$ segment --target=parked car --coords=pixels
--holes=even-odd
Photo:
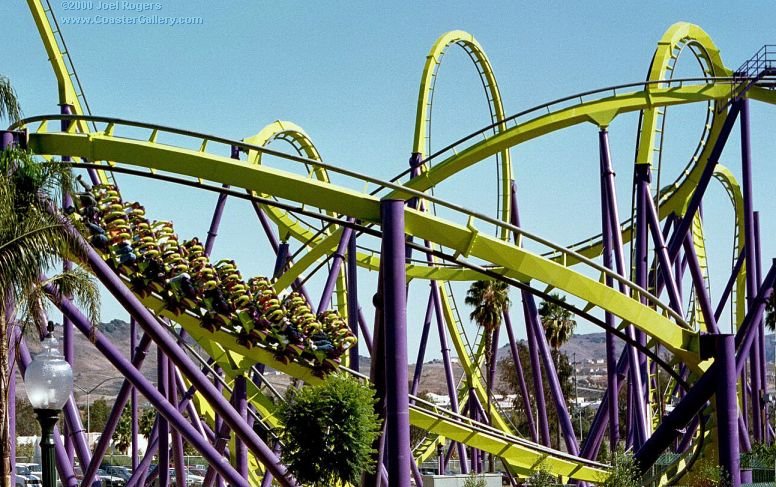
[[[97,469],[97,476],[101,479],[103,487],[123,487],[126,485],[126,481],[120,477],[112,475],[102,469]]]
[[[16,478],[15,487],[22,487],[41,486],[42,484],[40,478],[36,476],[30,468],[28,464],[17,464],[15,469],[16,471]]]
[[[34,463],[28,463],[26,464],[17,464],[19,465],[23,465],[28,467],[34,476],[35,476],[42,481],[43,476],[42,472],[42,468],[40,464]],[[62,487],[62,482],[58,477],[56,482],[57,487]]]
[[[74,465],[74,471],[76,478],[79,482],[79,485],[83,480],[84,475],[79,465]],[[93,481],[91,487],[103,487],[103,483],[98,474]]]
[[[130,468],[122,466],[107,465],[103,465],[102,468],[106,473],[112,476],[121,478],[125,483],[128,482],[131,476],[132,472]]]
[[[180,487],[202,487],[204,480],[204,476],[199,476],[187,470],[186,485]],[[168,470],[169,482],[169,487],[178,487],[176,479],[175,468],[171,468]],[[148,485],[148,487],[159,487],[159,479],[157,474]],[[149,472],[149,478],[151,474],[155,474],[155,472]]]

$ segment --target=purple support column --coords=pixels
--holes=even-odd
[[[189,424],[175,406],[170,404],[159,392],[114,346],[104,335],[93,327],[89,322],[71,302],[58,296],[53,296],[55,305],[67,314],[76,327],[85,335],[122,375],[129,379],[139,392],[145,396],[160,415],[169,421],[174,421],[186,439],[190,443],[202,454],[206,461],[215,467],[236,486],[249,486],[230,465],[222,459],[220,454]],[[290,486],[295,484],[285,484]]]
[[[532,295],[526,291],[521,291],[524,317],[526,327],[529,356],[536,402],[536,407],[538,414],[538,430],[541,443],[546,446],[550,446],[551,444],[541,369],[537,347],[537,342],[534,332],[535,328],[530,324],[531,320],[538,320],[537,314],[531,312],[531,307],[529,303],[533,303],[533,308],[535,311],[535,304]],[[511,193],[511,224],[520,228],[519,208],[517,203],[516,186],[514,179],[512,180],[510,189]],[[521,245],[521,239],[519,234],[515,233],[513,237],[517,245]]]
[[[362,339],[365,345],[371,358],[373,347],[373,342],[369,327],[363,314],[362,310],[359,305],[358,312],[358,322],[360,331],[363,336]]]
[[[503,315],[505,327],[507,331],[511,355],[516,368],[516,373],[522,401],[525,412],[531,438],[533,442],[538,442],[538,435],[534,419],[527,387],[525,380],[524,373],[511,321],[508,311],[504,311]]]
[[[730,487],[740,487],[740,460],[738,430],[737,383],[735,342],[734,335],[716,335],[708,338],[715,341],[715,363],[720,362],[717,369],[716,392],[717,423],[719,448],[719,464],[730,476]]]
[[[216,438],[215,446],[217,451],[222,451],[229,438],[228,427],[224,425],[223,419],[220,415],[216,414],[214,420],[214,431]],[[209,476],[215,475],[215,482],[217,487],[224,487],[224,482],[222,477],[218,475],[216,470],[208,466],[208,471],[205,477],[205,485],[209,487]],[[223,387],[220,380],[215,380],[215,387],[219,394],[223,394]],[[224,375],[220,366],[216,365],[214,368],[215,373],[221,377]]]
[[[383,302],[386,370],[387,445],[388,477],[393,487],[410,487],[410,464],[413,460],[411,455],[409,437],[409,414],[407,364],[406,295],[404,211],[404,200],[382,200],[381,205],[381,224],[383,232],[383,241],[381,257],[383,261]]]
[[[531,321],[534,319],[531,315],[531,308],[528,303],[533,303],[533,297],[529,293],[522,291],[523,302],[524,320],[525,320],[530,363],[536,402],[536,409],[538,413],[539,430],[541,443],[546,446],[550,446],[551,444],[544,389],[543,388],[543,380],[537,342],[535,334],[535,327],[531,325]]]
[[[358,373],[360,368],[359,363],[360,359],[359,352],[359,331],[358,314],[359,308],[358,301],[357,256],[356,233],[353,232],[348,243],[348,260],[346,268],[347,273],[346,277],[347,291],[348,291],[347,300],[348,324],[351,331],[357,339],[356,343],[350,348],[349,352],[350,360],[349,367]]]
[[[229,405],[227,400],[217,392],[216,388],[200,370],[196,367],[168,333],[156,320],[93,249],[89,248],[86,260],[96,276],[126,309],[134,316],[138,323],[175,363],[202,395],[225,420],[234,431],[246,442],[253,453],[271,470],[281,485],[288,486],[294,485],[295,481],[266,444],[248,427],[241,420],[238,414]]]
[[[83,485],[91,485],[106,453],[112,441],[112,437],[119,422],[122,413],[126,405],[130,390],[136,394],[136,390],[127,379],[125,379],[114,402],[113,408],[110,413],[104,430],[95,446],[91,461],[88,466],[84,471]],[[141,368],[151,341],[147,335],[143,335],[138,346],[133,348],[132,361],[132,365],[137,371]],[[133,472],[137,467],[135,465]]]
[[[169,483],[169,425],[165,417],[160,416],[158,419],[159,450],[158,455],[158,483],[159,487],[168,487]],[[168,371],[169,361],[160,347],[157,347],[157,382],[158,390],[161,396],[167,397],[168,375]]]
[[[700,264],[691,235],[688,234],[684,244],[685,252],[688,258],[688,265],[693,283],[696,299],[701,308],[701,312],[706,323],[707,331],[711,333],[719,333],[719,329],[717,323],[716,318],[712,309],[711,300],[707,291]]]
[[[317,312],[321,313],[329,307],[331,300],[331,296],[345,256],[345,250],[351,238],[353,231],[352,227],[344,227],[341,237],[332,259],[331,265],[318,307]],[[355,220],[351,219],[347,220],[351,222]]]
[[[552,358],[546,337],[540,325],[534,299],[528,300],[529,314],[535,318],[529,320],[529,326],[533,326],[534,330],[534,337],[540,353],[549,384],[550,393],[555,403],[560,429],[562,433],[567,450],[571,455],[578,455],[579,451],[579,447],[574,429],[560,384],[554,362]]]
[[[412,383],[410,389],[410,395],[416,395],[420,383],[428,337],[429,332],[432,319],[433,305],[433,295],[430,291],[424,321],[424,323],[418,350],[418,354],[414,371]]]
[[[647,468],[653,464],[664,450],[672,444],[677,435],[701,410],[714,392],[718,381],[719,362],[715,361],[706,373],[702,375],[684,397],[668,415],[664,417],[660,425],[636,455],[637,460],[642,469]],[[753,307],[747,314],[735,337],[736,348],[735,371],[736,378],[744,368],[746,360],[755,338],[753,331],[754,324],[762,318],[767,300],[771,295],[776,277],[776,261],[775,259],[753,303]]]
[[[762,419],[764,440],[766,443],[770,443],[773,431],[771,426],[768,421],[766,397],[768,388],[767,373],[767,356],[765,350],[765,336],[764,319],[758,323],[758,349],[761,360],[759,367],[760,375],[761,394],[760,398],[762,405],[761,411],[763,415]],[[753,211],[753,226],[755,253],[756,287],[760,287],[762,279],[760,233],[759,216],[759,212]]]
[[[172,441],[172,455],[176,478],[176,485],[183,486],[187,486],[183,443],[181,435],[174,427],[170,429]],[[175,376],[176,378],[176,368],[170,363],[168,363],[167,392],[170,403],[176,405],[178,404],[177,390]]]
[[[736,260],[729,278],[726,284],[726,286],[721,295],[714,313],[715,320],[719,321],[725,306],[735,284],[739,273],[743,265],[745,258],[745,252],[743,250]],[[733,302],[731,305],[735,305]]]
[[[649,288],[648,278],[648,242],[647,199],[651,197],[649,189],[650,177],[650,164],[636,164],[634,172],[634,178],[636,201],[636,225],[634,238],[635,254],[632,266],[635,271],[635,277],[634,282],[639,286],[645,289]],[[632,382],[633,388],[636,391],[631,399],[634,407],[632,419],[635,424],[634,446],[637,450],[646,440],[648,431],[647,424],[648,419],[645,407],[649,400],[648,391],[649,385],[647,379],[648,375],[646,357],[643,353],[636,351],[637,365],[631,364],[631,373],[636,373],[641,379],[641,383]],[[637,339],[642,343],[642,333],[636,329],[635,334]],[[645,298],[640,298],[641,302],[646,304]]]
[[[446,329],[442,313],[441,302],[438,285],[436,281],[431,281],[431,293],[434,305],[436,319],[441,351],[445,373],[446,383],[451,405],[451,410],[455,413],[459,413],[458,393],[455,382],[450,354],[450,350],[446,334]],[[462,473],[467,474],[468,472],[466,449],[464,445],[456,442],[457,446]]]
[[[742,171],[742,179],[741,183],[744,207],[746,290],[748,309],[752,309],[752,304],[757,288],[756,254],[754,230],[751,155],[749,109],[749,102],[746,97],[739,102],[741,106],[740,115]],[[761,387],[760,380],[762,375],[760,371],[761,361],[759,345],[752,348],[750,362],[750,377],[752,388],[751,404],[752,410],[752,425],[751,430],[755,441],[761,442],[763,438]],[[755,341],[759,342],[760,327],[756,323]]]
[[[129,382],[125,380],[125,384],[129,386],[131,391],[131,465],[133,471],[137,469],[139,461],[139,443],[138,439],[139,433],[138,398],[137,390],[129,385]],[[137,341],[137,326],[135,320],[130,317],[130,321],[131,357],[134,365],[135,360],[139,353]],[[146,353],[144,349],[141,357],[145,358]]]
[[[232,397],[232,403],[237,411],[247,424],[248,419],[247,398],[247,384],[245,376],[241,374],[234,378]],[[247,481],[248,478],[248,452],[245,443],[239,440],[239,438],[235,438],[235,464],[238,471]]]
[[[227,197],[227,193],[219,193],[216,205],[209,229],[207,233],[207,237],[205,245],[205,254],[209,256],[211,254],[213,246],[215,242],[223,213]],[[231,149],[231,158],[234,159],[239,160],[239,148],[232,146]],[[223,185],[223,189],[228,189],[229,185]]]
[[[603,262],[605,267],[610,270],[612,269],[611,255],[612,251],[610,220],[610,211],[606,188],[606,179],[614,176],[611,162],[608,138],[608,132],[606,128],[602,128],[599,132],[599,155],[601,175],[601,197]],[[612,454],[616,451],[619,440],[619,394],[614,391],[619,391],[616,371],[617,365],[615,337],[611,332],[607,330],[606,337],[607,384],[608,391],[613,391],[609,394],[608,401],[610,447]],[[615,329],[615,323],[614,316],[609,312],[605,312],[605,324],[608,330]],[[607,286],[613,287],[613,279],[608,275],[605,281]]]

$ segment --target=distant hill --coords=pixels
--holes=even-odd
[[[88,390],[108,378],[121,376],[104,356],[81,333],[76,332],[76,357],[74,369],[74,379],[76,384],[82,388]],[[562,349],[571,360],[575,353],[577,363],[585,363],[589,360],[605,358],[605,332],[574,336]],[[447,394],[443,363],[438,358],[424,364],[419,391],[426,391],[438,394]],[[130,327],[126,321],[116,319],[100,325],[101,330],[119,350],[124,351],[125,356],[129,357]],[[157,360],[155,347],[151,346],[141,369],[145,377],[156,384],[156,368]],[[92,401],[99,397],[114,397],[121,385],[120,379],[107,382],[90,395]],[[283,391],[290,381],[286,376],[273,374],[269,371],[268,380]],[[772,364],[774,357],[774,335],[767,335],[766,340],[766,354],[768,362]],[[368,357],[361,357],[360,364],[361,372],[368,375],[371,361]],[[507,345],[498,350],[499,359],[511,356]],[[20,379],[17,391],[17,397],[25,397],[23,385]],[[458,364],[453,363],[455,377],[460,377],[463,371]],[[415,364],[410,364],[408,371],[409,380],[412,380]],[[85,402],[86,398],[84,393],[77,394],[78,402]],[[33,353],[37,351],[32,340],[28,340]],[[618,340],[617,345],[618,355],[622,348],[623,344]]]

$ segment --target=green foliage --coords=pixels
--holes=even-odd
[[[16,436],[40,436],[41,431],[40,426],[33,409],[32,406],[28,400],[17,398],[16,401]]]
[[[21,108],[15,91],[7,77],[0,75],[0,119],[7,118],[7,120],[13,123],[17,121],[21,118]]]
[[[513,406],[511,419],[521,433],[528,436],[528,425],[524,406],[518,383],[518,377],[511,355],[499,361],[497,370],[500,381],[499,393],[505,394],[516,394]],[[565,354],[561,352],[556,357],[555,361],[561,388],[568,403],[573,396],[573,368]],[[528,390],[529,399],[535,419],[536,393],[533,386],[533,373],[529,357],[529,352],[525,341],[520,341],[517,345],[519,358],[523,368],[524,376]],[[543,387],[545,395],[545,402],[548,406],[546,410],[551,434],[551,441],[557,442],[558,423],[556,408],[552,407],[553,402],[549,392],[549,384],[546,374],[542,374]]]
[[[631,452],[626,452],[619,450],[614,453],[613,458],[611,463],[612,467],[610,474],[605,480],[601,482],[601,487],[638,487],[642,485],[641,473]]]
[[[484,478],[473,473],[472,472],[464,482],[463,487],[486,487],[486,482]]]
[[[549,301],[543,301],[538,311],[550,347],[557,353],[560,349],[572,336],[576,325],[573,315],[570,311],[556,303]],[[565,303],[566,297],[553,292],[550,296]]]
[[[710,459],[704,458],[696,462],[689,473],[687,474],[686,483],[687,487],[726,487],[730,485],[730,476],[723,468]]]
[[[776,331],[776,292],[773,292],[770,297],[766,305],[766,313],[765,326],[772,332]]]
[[[752,444],[752,449],[748,452],[742,453],[742,466],[749,466],[753,464],[772,465],[776,462],[776,444],[770,445],[758,442]]]
[[[119,422],[112,436],[113,445],[115,449],[125,454],[131,445],[132,433],[132,424],[131,407],[127,406],[123,409]]]
[[[35,451],[35,443],[28,443],[20,444],[17,440],[16,451],[16,456],[17,462],[32,462],[34,457]]]
[[[147,440],[150,438],[150,435],[157,416],[156,410],[152,408],[143,409],[138,420],[138,425],[140,434]]]
[[[374,410],[375,401],[374,392],[370,387],[345,374],[332,374],[320,385],[308,386],[297,389],[289,389],[285,403],[280,406],[278,413],[283,426],[279,434],[283,443],[282,459],[301,483],[317,487],[330,486],[339,483],[358,483],[362,474],[374,468],[373,444],[380,432],[380,422]]]
[[[541,464],[533,474],[529,478],[527,484],[532,487],[549,487],[553,486],[558,485],[557,480],[548,470],[544,464]]]
[[[92,432],[104,431],[111,409],[111,407],[105,399],[97,399],[90,404],[88,408],[85,406],[81,406],[81,415],[84,426],[88,426]]]

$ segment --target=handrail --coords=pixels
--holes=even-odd
[[[404,193],[411,197],[424,199],[469,217],[469,225],[473,225],[472,218],[514,232],[531,241],[550,248],[561,255],[561,264],[565,267],[568,260],[576,261],[584,264],[636,292],[668,316],[672,317],[682,328],[691,329],[685,319],[647,290],[579,253],[548,240],[509,223],[473,211],[461,206],[404,186],[384,181],[333,165],[311,160],[303,157],[291,155],[271,149],[221,137],[157,125],[108,117],[68,115],[57,114],[31,117],[21,120],[13,125],[17,128],[34,122],[52,120],[91,120],[110,124],[111,134],[116,124],[148,129],[157,132],[162,131],[251,150],[256,150],[264,153],[296,162],[314,164],[333,172],[364,181],[383,185],[388,188]]]

